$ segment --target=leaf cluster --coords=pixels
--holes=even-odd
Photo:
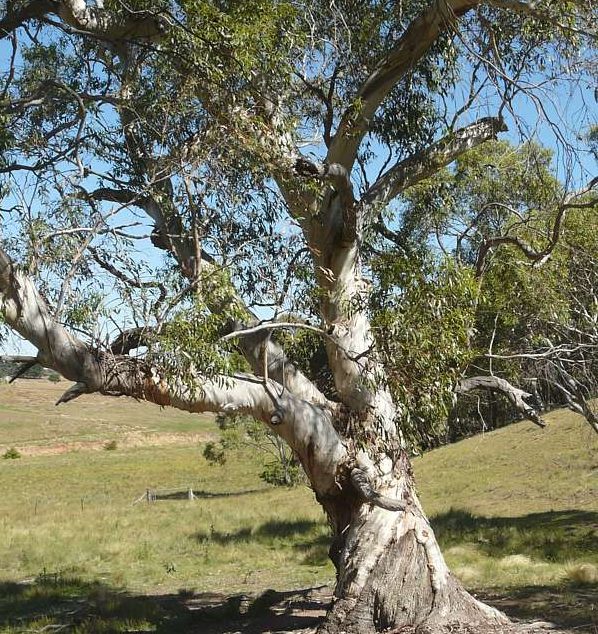
[[[399,423],[405,437],[415,450],[435,446],[445,430],[445,422],[453,402],[453,391],[456,380],[472,360],[471,340],[473,333],[477,296],[477,285],[470,270],[456,266],[449,260],[434,260],[428,253],[406,256],[388,254],[379,258],[374,265],[376,287],[372,297],[372,324],[377,346],[388,374],[388,385],[393,396],[400,405],[401,417]]]

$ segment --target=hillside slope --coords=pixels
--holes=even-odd
[[[440,514],[452,508],[465,508],[471,512],[493,516],[504,515],[518,515],[544,511],[573,509],[598,511],[598,437],[579,415],[563,409],[549,413],[545,416],[548,426],[542,430],[527,420],[432,451],[414,461],[414,468],[425,507],[429,514]]]

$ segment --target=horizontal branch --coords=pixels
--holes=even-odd
[[[264,331],[271,331],[277,329],[303,329],[311,331],[323,336],[330,336],[326,331],[313,325],[295,322],[267,322],[239,330],[235,330],[221,337],[221,341],[227,341],[232,339],[244,337],[253,334]]]
[[[142,347],[148,347],[154,340],[158,333],[158,329],[148,326],[127,329],[123,331],[109,344],[108,348],[113,355],[128,355],[130,351]]]
[[[13,264],[7,254],[0,248],[0,311],[6,323],[39,349],[36,361],[55,370],[76,383],[62,395],[58,402],[65,403],[86,393],[96,392],[114,396],[127,395],[164,406],[168,405],[191,412],[240,412],[247,413],[271,426],[272,430],[284,439],[299,456],[314,488],[320,494],[332,494],[339,489],[336,480],[340,465],[346,460],[347,452],[332,422],[330,413],[294,395],[282,385],[274,381],[245,374],[208,377],[192,370],[184,376],[173,376],[145,360],[102,352],[77,339],[52,317],[48,307],[28,277]]]
[[[105,39],[113,40],[130,39],[154,39],[162,36],[165,30],[166,22],[161,16],[154,12],[148,11],[128,11],[124,15],[112,10],[105,9],[98,6],[88,6],[85,0],[30,0],[13,7],[16,3],[5,2],[10,8],[0,22],[0,37],[4,37],[23,25],[34,19],[41,20],[52,14],[60,18],[64,23],[77,31],[93,35]]]
[[[503,393],[517,410],[526,418],[541,427],[545,427],[546,423],[535,409],[527,403],[525,399],[533,398],[533,395],[514,386],[506,380],[502,378],[494,376],[476,376],[462,379],[458,382],[454,389],[455,394],[464,394],[475,390],[482,389],[497,391]]]
[[[22,355],[0,355],[0,362],[9,363],[38,363],[38,359],[34,356]]]

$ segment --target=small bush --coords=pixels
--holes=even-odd
[[[112,440],[104,444],[104,450],[108,451],[112,451],[117,449],[118,445],[116,440]]]
[[[53,373],[55,372],[48,374],[48,379],[51,383],[52,382],[56,383],[61,381],[61,376],[57,373]]]
[[[4,460],[5,459],[17,459],[21,458],[21,454],[16,448],[12,447],[8,449],[7,449],[3,455]]]
[[[299,484],[302,480],[302,471],[298,464],[288,463],[284,465],[277,460],[266,465],[260,475],[261,479],[270,484],[277,486],[287,486],[291,487]]]
[[[226,460],[225,449],[221,443],[213,442],[208,442],[204,448],[203,455],[210,465],[214,465],[216,464],[221,465],[225,464]]]

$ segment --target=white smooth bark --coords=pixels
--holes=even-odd
[[[105,10],[99,6],[89,7],[84,0],[31,0],[23,2],[5,2],[8,6],[5,14],[0,20],[0,37],[5,36],[33,19],[43,20],[49,15],[56,15],[67,25],[78,31],[87,33],[108,40],[134,39],[154,39],[162,36],[165,29],[165,22],[158,14],[148,11],[132,12],[128,15],[122,16],[116,15],[113,11]]]
[[[523,416],[541,427],[545,427],[546,423],[535,409],[525,401],[526,399],[533,398],[533,395],[525,391],[514,386],[505,379],[495,376],[476,376],[460,380],[453,390],[457,394],[464,394],[479,389],[483,389],[499,391],[507,397],[511,403]]]
[[[441,168],[446,166],[467,151],[482,144],[488,140],[495,139],[498,133],[507,129],[502,120],[496,117],[487,117],[465,127],[452,132],[429,147],[396,164],[385,172],[368,190],[361,199],[360,206],[364,208],[383,208],[403,191],[437,172]]]

